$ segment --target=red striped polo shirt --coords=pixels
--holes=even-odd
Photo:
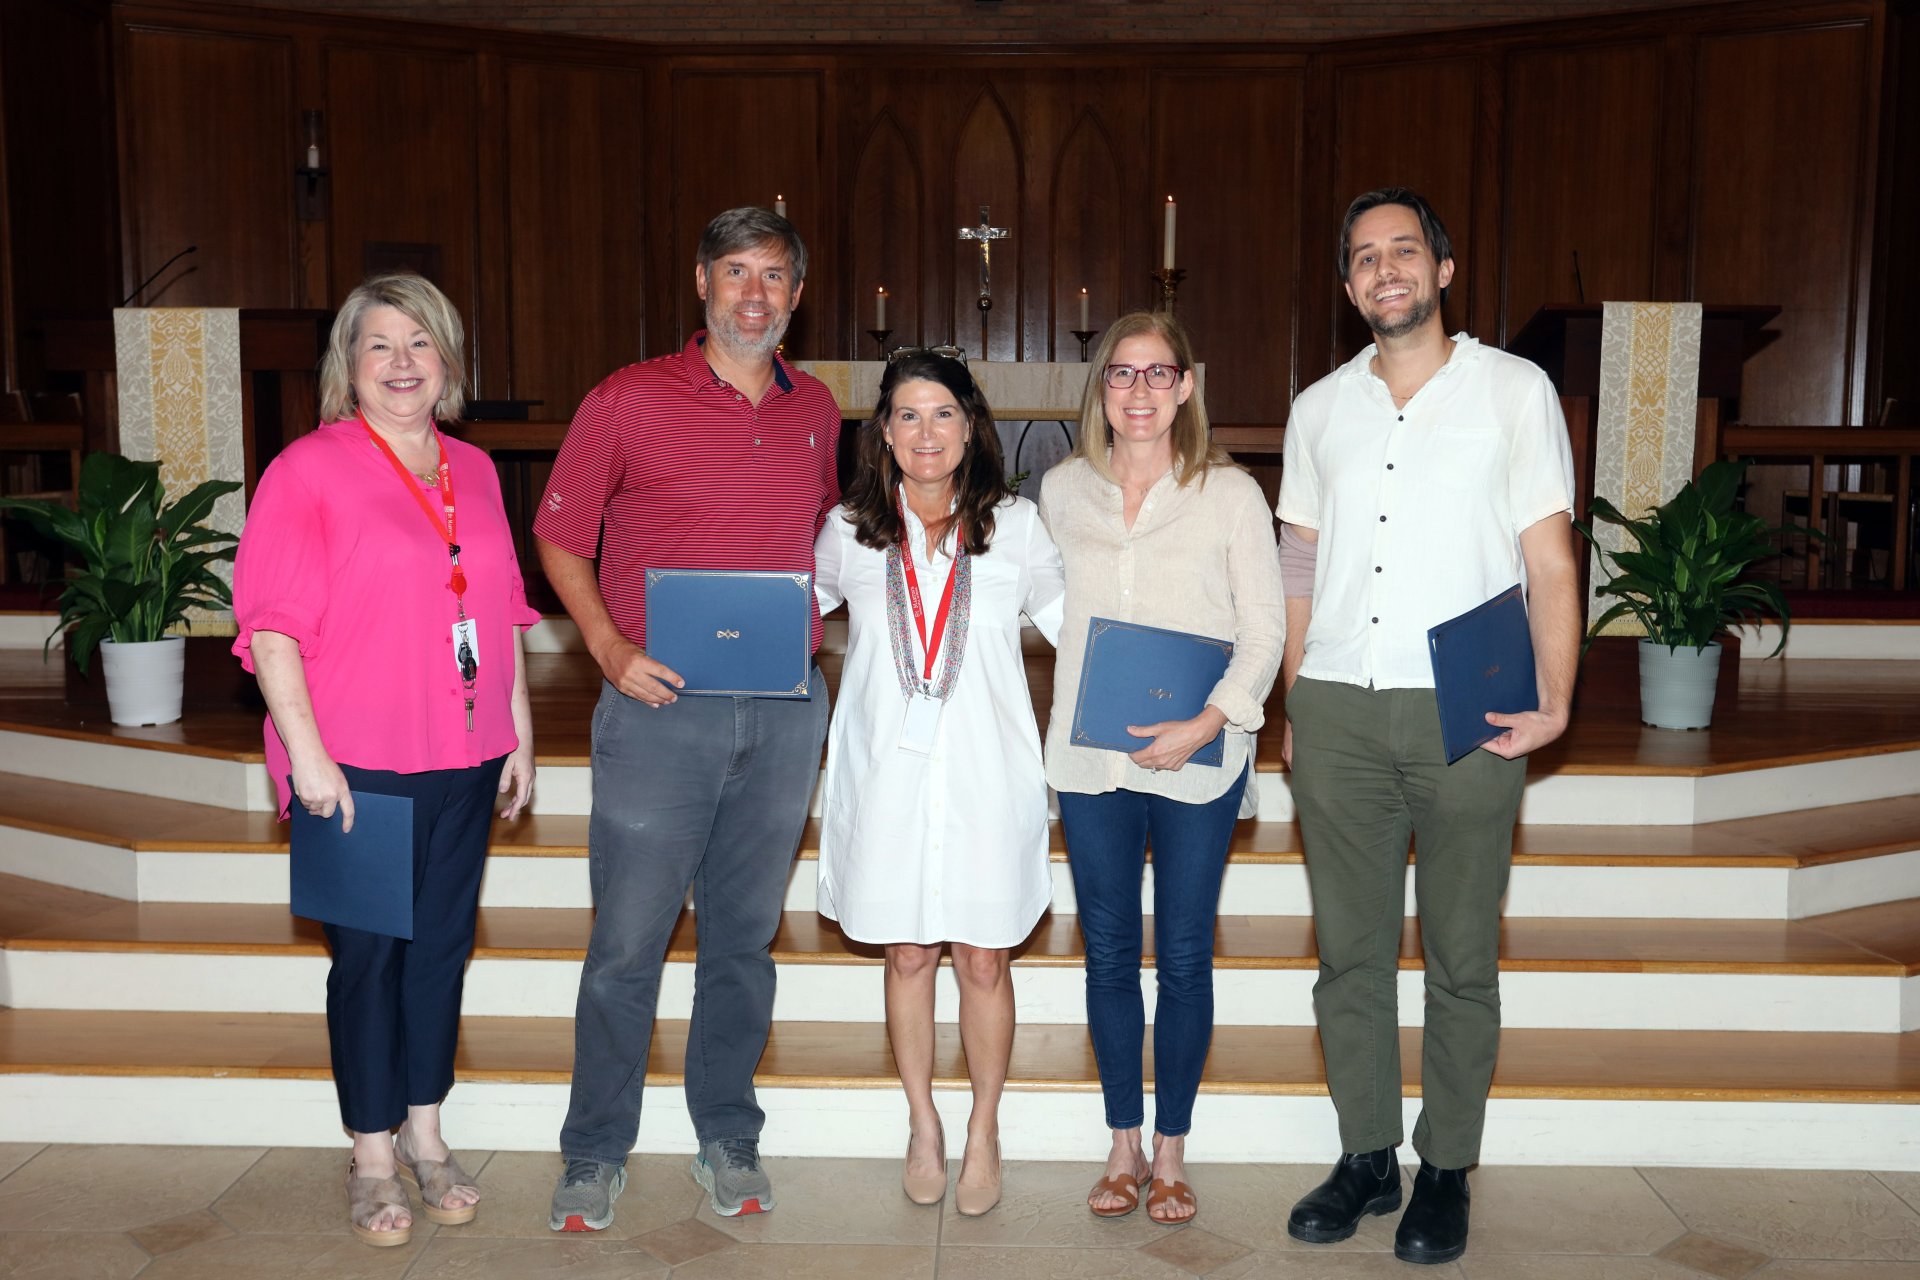
[[[551,474],[534,526],[537,536],[585,559],[599,554],[598,582],[610,614],[624,637],[645,647],[645,571],[648,567],[813,572],[813,544],[825,517],[840,501],[835,467],[841,413],[825,384],[774,359],[775,379],[757,405],[715,374],[701,351],[706,334],[701,330],[677,353],[626,366],[607,377],[586,396],[572,421]],[[812,645],[818,649],[822,626],[815,610]]]

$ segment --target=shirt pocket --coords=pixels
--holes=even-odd
[[[1449,490],[1476,495],[1505,490],[1505,435],[1496,427],[1443,427],[1435,429],[1430,439],[1428,453],[1428,473],[1436,485]]]

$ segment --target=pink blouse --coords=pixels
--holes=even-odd
[[[263,629],[296,639],[322,742],[336,763],[403,773],[473,766],[511,752],[518,745],[511,714],[514,628],[532,626],[541,616],[527,605],[493,462],[482,450],[442,435],[457,504],[457,536],[467,585],[465,611],[477,624],[477,675],[471,733],[451,635],[457,612],[447,545],[358,420],[324,424],[286,447],[260,478],[237,554],[233,595],[238,634],[232,650],[253,673],[252,636]],[[265,725],[265,751],[284,817],[290,800],[288,751],[269,715]],[[427,489],[431,507],[442,510],[438,489]]]

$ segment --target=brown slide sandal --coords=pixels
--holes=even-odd
[[[1089,1209],[1094,1215],[1109,1218],[1115,1218],[1125,1216],[1133,1212],[1139,1205],[1139,1178],[1124,1173],[1099,1179],[1089,1193]],[[1097,1208],[1092,1205],[1093,1198],[1104,1193],[1119,1197],[1125,1202],[1119,1207]]]
[[[1198,1212],[1193,1189],[1183,1181],[1167,1182],[1154,1177],[1150,1182],[1147,1199],[1147,1212],[1150,1219],[1160,1225],[1171,1226],[1183,1225],[1192,1221]],[[1194,1209],[1193,1213],[1178,1218],[1162,1216],[1158,1211],[1172,1205],[1182,1205]]]
[[[408,1244],[411,1236],[410,1226],[383,1231],[374,1229],[371,1224],[384,1207],[392,1206],[404,1209],[411,1215],[412,1207],[405,1190],[395,1177],[378,1178],[358,1176],[350,1163],[346,1179],[350,1224],[354,1233],[362,1242],[374,1247],[396,1247]]]

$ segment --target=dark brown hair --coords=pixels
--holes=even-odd
[[[955,516],[969,554],[978,555],[988,551],[995,528],[994,508],[1008,495],[1002,455],[990,408],[963,362],[931,352],[917,352],[891,360],[883,376],[874,415],[861,428],[856,444],[856,470],[847,488],[845,503],[859,543],[880,550],[904,541],[905,531],[895,492],[902,477],[885,437],[896,389],[904,383],[920,380],[935,382],[950,392],[969,423],[970,439],[954,477],[956,503]],[[929,530],[944,539],[947,530]]]

